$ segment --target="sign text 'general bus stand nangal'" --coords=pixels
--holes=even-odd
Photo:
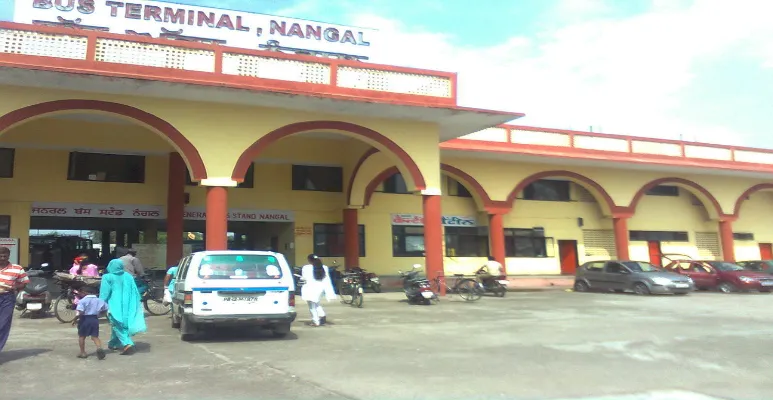
[[[116,33],[197,41],[251,49],[265,48],[282,50],[319,52],[359,59],[368,59],[372,50],[370,40],[377,35],[378,30],[358,28],[259,14],[150,1],[136,0],[129,2],[105,0],[16,0],[14,12],[14,22],[32,24],[77,26]]]

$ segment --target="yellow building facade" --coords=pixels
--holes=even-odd
[[[394,275],[416,263],[427,265],[429,275],[473,273],[491,256],[503,262],[509,275],[569,275],[585,261],[616,258],[667,262],[668,253],[686,254],[693,258],[734,260],[770,258],[773,229],[766,220],[773,196],[773,153],[764,150],[503,125],[522,115],[456,107],[455,75],[337,61],[326,64],[309,56],[244,53],[243,57],[264,58],[295,65],[321,63],[342,74],[361,69],[362,84],[345,86],[339,75],[331,75],[327,90],[318,84],[244,76],[230,77],[217,57],[234,50],[98,33],[83,36],[88,48],[119,39],[176,51],[212,52],[214,72],[169,71],[169,67],[107,63],[87,49],[83,60],[65,61],[63,55],[6,53],[0,63],[0,233],[0,238],[17,239],[19,263],[30,264],[33,238],[42,230],[99,231],[105,244],[128,246],[166,243],[166,264],[195,249],[182,243],[203,234],[202,248],[273,249],[300,266],[310,252],[348,267],[358,266],[382,275]],[[3,29],[20,32],[30,44],[45,37],[72,35],[54,28],[5,23]],[[427,80],[411,90],[366,83],[396,79],[407,74]],[[104,233],[115,235],[117,243],[107,243]]]

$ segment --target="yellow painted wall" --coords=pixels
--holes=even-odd
[[[725,213],[732,214],[736,199],[747,189],[765,180],[731,176],[688,174],[681,173],[676,168],[671,172],[664,172],[645,170],[633,170],[625,169],[621,166],[590,167],[562,164],[559,160],[552,164],[511,162],[499,160],[451,157],[443,157],[443,162],[454,166],[468,173],[481,184],[493,200],[504,200],[517,184],[533,174],[544,171],[563,170],[570,171],[590,178],[603,187],[611,197],[616,205],[627,206],[640,188],[655,179],[673,177],[691,180],[699,184],[708,190],[716,197]],[[701,196],[698,192],[693,190],[694,194]]]
[[[580,201],[579,190],[576,185],[571,185],[570,195],[573,201],[569,202],[515,200],[513,210],[505,218],[504,224],[506,228],[524,228],[543,227],[547,238],[554,238],[546,244],[553,247],[547,249],[547,254],[551,257],[543,258],[507,258],[506,262],[508,274],[519,275],[540,275],[561,274],[558,246],[558,240],[577,240],[578,250],[578,260],[580,264],[589,260],[585,254],[582,229],[612,229],[611,220],[603,217],[598,203]],[[578,218],[583,218],[583,228],[578,225]]]
[[[663,253],[679,253],[688,255],[694,258],[699,258],[696,242],[696,232],[718,232],[718,225],[716,221],[709,220],[705,207],[701,205],[695,205],[688,192],[680,189],[680,197],[644,195],[639,204],[635,216],[630,219],[628,223],[629,230],[653,231],[687,231],[689,242],[661,242],[661,249]],[[649,261],[647,242],[637,241],[630,241],[630,259]]]
[[[12,215],[12,235],[22,239],[21,248],[26,248],[30,205],[32,201],[116,204],[165,204],[168,162],[166,154],[175,148],[144,127],[46,118],[33,121],[14,128],[0,136],[0,146],[17,147],[15,175],[14,179],[0,179],[0,214]],[[346,193],[291,191],[291,163],[343,166],[346,185],[356,162],[369,146],[359,140],[296,136],[283,140],[269,147],[255,163],[255,189],[229,188],[229,206],[233,209],[277,209],[295,211],[296,228],[311,228],[314,223],[341,223]],[[578,240],[579,263],[590,260],[585,256],[582,229],[612,229],[610,218],[604,218],[599,203],[575,201],[566,203],[517,200],[512,212],[505,217],[505,228],[545,227],[546,236],[554,238],[551,257],[540,259],[509,258],[506,262],[510,274],[558,274],[560,270],[557,245],[558,240]],[[578,168],[559,165],[535,164],[456,158],[443,161],[467,172],[484,185],[495,200],[502,200],[520,180],[538,171],[567,169],[584,174],[602,183],[619,204],[627,204],[639,185],[656,178],[682,175],[604,168]],[[393,258],[390,213],[422,213],[421,196],[376,193],[370,206],[360,211],[360,223],[366,225],[366,256],[361,262],[362,266],[380,274],[393,275],[397,269],[408,269],[414,263],[424,264],[423,258]],[[700,206],[694,206],[686,192],[679,198],[645,195],[629,225],[631,230],[687,230],[690,234],[691,243],[685,245],[664,243],[663,251],[694,253],[695,232],[715,232],[717,228]],[[147,153],[146,185],[67,181],[68,149]],[[738,259],[759,257],[756,242],[773,242],[773,229],[766,222],[773,194],[759,193],[744,204],[740,220],[735,225],[735,232],[753,232],[757,237],[755,243],[736,242]],[[759,181],[747,179],[705,175],[689,177],[709,187],[722,203],[723,209],[732,211],[736,195]],[[299,264],[313,249],[312,237],[308,235],[297,236],[292,228],[274,232],[280,236],[280,251],[295,245],[290,253]],[[443,196],[443,215],[478,216],[478,226],[487,226],[487,217],[479,212],[473,199]],[[484,258],[445,257],[446,274],[472,272],[485,262]],[[187,187],[192,206],[205,206],[205,188]],[[631,258],[648,259],[646,244],[631,242]],[[210,135],[202,153],[227,142]],[[374,174],[389,163],[382,160],[366,172]],[[445,180],[432,177],[446,194]],[[427,164],[435,157],[433,153],[421,159]],[[220,164],[233,164],[235,160],[224,159]],[[360,189],[367,185],[368,179],[361,179]],[[577,218],[583,218],[584,226],[578,227]],[[22,252],[22,262],[26,262],[26,252]],[[572,198],[578,199],[576,186]]]
[[[423,174],[428,188],[440,189],[438,134],[438,128],[435,124],[404,120],[378,119],[325,114],[303,113],[287,109],[273,109],[218,103],[170,101],[164,99],[37,89],[9,86],[1,86],[0,91],[0,115],[28,106],[48,101],[70,99],[90,99],[114,102],[135,107],[153,114],[174,126],[197,148],[206,165],[210,179],[229,179],[236,161],[242,152],[263,135],[282,127],[297,122],[317,120],[331,120],[349,122],[375,130],[399,145],[414,159]],[[381,145],[367,139],[359,139],[383,150]]]
[[[742,203],[739,219],[733,225],[734,232],[754,234],[754,241],[735,241],[735,245],[736,259],[740,261],[747,260],[756,260],[760,258],[759,243],[773,243],[773,223],[771,223],[771,210],[773,210],[773,192],[762,191],[754,194],[747,200]]]

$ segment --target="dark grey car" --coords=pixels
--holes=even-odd
[[[574,287],[575,292],[584,292],[592,290],[606,291],[613,290],[617,292],[632,291],[638,295],[659,294],[672,294],[683,295],[695,290],[694,282],[688,277],[663,270],[647,262],[637,261],[613,261],[595,261],[585,263],[577,270]]]

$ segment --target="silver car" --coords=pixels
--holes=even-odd
[[[688,277],[663,270],[647,262],[637,261],[623,261],[614,260],[610,261],[594,261],[583,264],[577,271],[574,286],[574,290],[578,292],[585,292],[590,290],[622,292],[630,290],[639,295],[660,294],[669,294],[684,295],[695,290],[695,283]]]

